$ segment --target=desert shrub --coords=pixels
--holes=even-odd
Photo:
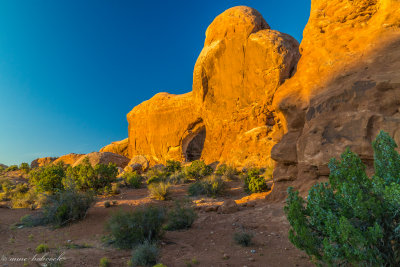
[[[166,171],[172,174],[173,173],[174,173],[181,170],[182,168],[181,163],[178,161],[171,160],[167,160],[166,163]]]
[[[142,176],[135,171],[133,172],[125,172],[122,177],[126,186],[133,188],[140,188],[142,184],[143,178]]]
[[[100,259],[100,261],[99,266],[102,267],[107,267],[111,266],[110,260],[106,257],[104,257]]]
[[[169,176],[168,181],[169,183],[174,184],[179,184],[188,183],[190,181],[189,179],[184,172],[180,171],[176,171]]]
[[[169,177],[169,173],[164,170],[166,169],[152,168],[148,170],[146,174],[147,179],[146,182],[148,184],[154,183],[165,182],[168,178]]]
[[[49,250],[49,249],[48,245],[44,244],[40,244],[36,247],[35,251],[38,253],[42,253],[50,251]]]
[[[170,189],[171,185],[168,183],[162,182],[158,182],[160,183],[153,183],[148,186],[149,191],[150,193],[150,197],[157,200],[165,200],[168,198],[169,198],[170,193]]]
[[[237,177],[238,172],[234,167],[224,164],[223,164],[219,166],[218,167],[215,173],[215,174],[222,177],[224,180],[231,181],[236,179]]]
[[[264,192],[268,190],[268,186],[266,182],[264,177],[260,175],[264,172],[263,171],[257,168],[253,168],[248,171],[245,177],[244,182],[244,188],[245,192],[249,194],[254,193]]]
[[[104,207],[107,208],[111,207],[111,202],[109,201],[105,201],[104,203]]]
[[[120,184],[118,183],[112,183],[111,186],[111,194],[116,195],[121,193],[120,186]]]
[[[163,209],[158,207],[149,206],[144,208],[139,208],[132,212],[119,211],[112,215],[106,225],[106,229],[109,233],[109,235],[106,239],[109,243],[119,248],[125,249],[129,249],[147,240],[152,241],[157,240],[161,235],[162,226],[165,219],[165,213]]]
[[[300,197],[299,193],[290,188],[285,211],[291,226],[289,237],[290,241],[297,247],[305,251],[316,262],[334,266],[400,266],[400,212],[400,155],[394,150],[397,146],[387,133],[381,131],[373,143],[375,174],[370,178],[366,175],[365,166],[357,155],[348,149],[341,155],[341,160],[332,159],[329,163],[330,172],[329,183],[320,183],[313,186],[309,193],[307,201]]]
[[[40,204],[41,198],[36,189],[37,188],[29,188],[27,184],[22,184],[22,183],[17,185],[15,189],[11,191],[11,203],[13,208],[29,208],[33,210],[34,209]]]
[[[115,164],[111,163],[107,165],[103,164],[98,164],[93,167],[91,165],[88,158],[85,158],[82,163],[77,166],[73,167],[69,167],[67,170],[67,177],[73,181],[78,189],[83,191],[87,191],[92,190],[100,192],[100,191],[107,192],[111,191],[111,184],[116,181],[116,177],[118,173],[118,169]],[[106,190],[103,189],[106,188]]]
[[[52,193],[65,189],[62,182],[65,177],[65,164],[61,163],[54,165],[50,165],[45,167],[36,168],[29,172],[29,182],[36,186],[37,190],[40,192],[46,191]]]
[[[9,166],[9,167],[5,169],[5,172],[13,171],[17,171],[18,170],[18,166],[16,165],[13,165]]]
[[[166,230],[177,230],[190,228],[197,216],[196,212],[195,212],[193,207],[192,207],[187,203],[177,201],[174,207],[168,211],[167,218],[167,223],[165,227]]]
[[[191,184],[188,189],[189,196],[206,195],[210,197],[216,197],[223,194],[225,190],[225,186],[226,187],[224,182],[220,177],[216,176],[209,176],[209,177]]]
[[[241,231],[239,232],[235,232],[233,238],[234,242],[239,245],[246,247],[251,245],[253,236],[254,235],[246,231]]]
[[[156,244],[145,241],[144,243],[138,246],[137,247],[134,251],[129,265],[132,266],[152,266],[156,264],[159,256],[159,250],[156,245]]]
[[[192,165],[187,166],[184,171],[187,176],[192,179],[196,179],[197,180],[207,176],[213,173],[213,170],[211,166],[206,165],[203,161],[197,160],[194,161],[190,164]]]
[[[88,193],[83,193],[72,190],[64,190],[56,193],[52,195],[47,195],[43,205],[43,210],[40,214],[24,216],[21,220],[22,224],[26,226],[30,226],[45,225],[50,224],[54,227],[61,227],[73,222],[84,218],[88,209],[89,209],[94,202],[94,198],[92,194]]]
[[[29,173],[30,169],[30,167],[28,163],[21,163],[19,169],[25,172],[25,173]]]

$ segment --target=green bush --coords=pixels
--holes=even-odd
[[[148,184],[155,183],[164,182],[168,179],[169,175],[169,173],[164,170],[162,170],[158,168],[152,168],[148,170],[146,174],[147,179],[146,182]]]
[[[127,186],[133,188],[140,188],[142,184],[143,178],[142,176],[135,171],[133,172],[125,172],[122,177],[123,178],[126,185]]]
[[[238,172],[234,167],[226,165],[227,164],[223,164],[219,166],[218,167],[215,173],[215,174],[222,177],[225,180],[229,181],[236,180]]]
[[[116,177],[118,173],[118,170],[115,164],[111,163],[107,165],[102,164],[98,164],[93,167],[91,165],[88,158],[85,158],[82,163],[77,166],[73,167],[69,167],[67,170],[67,177],[74,182],[76,186],[79,190],[86,191],[93,190],[99,192],[103,190],[104,188],[109,187],[106,191],[111,191],[111,184],[116,181]]]
[[[235,232],[233,238],[234,242],[239,245],[246,247],[250,246],[252,242],[253,234],[250,233],[245,231],[240,231],[242,232]]]
[[[210,176],[200,181],[198,181],[190,185],[188,189],[189,196],[206,195],[210,197],[216,197],[224,194],[225,188],[226,187],[224,182],[220,177],[216,176]]]
[[[5,172],[13,171],[17,171],[18,170],[18,166],[16,165],[13,165],[9,166],[9,167],[5,169]]]
[[[397,146],[387,133],[381,131],[373,143],[375,174],[370,178],[366,175],[365,166],[357,155],[348,149],[341,155],[341,160],[332,159],[329,164],[330,172],[329,183],[319,183],[311,188],[306,202],[297,192],[290,188],[285,211],[291,226],[289,234],[290,241],[297,247],[305,251],[315,262],[336,266],[400,266],[400,212],[400,155],[394,150]]]
[[[172,184],[179,184],[188,183],[190,181],[189,179],[184,172],[180,171],[175,171],[177,172],[172,173],[168,179],[168,182]]]
[[[166,163],[166,171],[172,174],[173,173],[178,172],[176,171],[181,171],[182,167],[180,162],[178,161],[171,160],[167,160]]]
[[[102,267],[107,267],[111,266],[110,260],[106,257],[104,257],[100,259],[100,261],[99,266]]]
[[[153,241],[157,240],[161,235],[162,226],[165,219],[165,214],[163,209],[161,208],[149,206],[144,208],[139,208],[132,212],[119,211],[112,215],[106,225],[106,230],[110,233],[107,238],[108,242],[119,248],[126,249],[130,249],[136,245],[142,243],[146,240]]]
[[[111,206],[111,202],[109,201],[105,201],[104,204],[105,209],[106,208],[110,208]]]
[[[13,208],[29,208],[33,210],[34,209],[40,204],[41,198],[35,188],[29,188],[27,184],[21,184],[23,183],[16,185],[15,189],[12,190],[10,194],[11,202]]]
[[[144,242],[144,243],[140,245],[134,250],[131,261],[130,262],[130,266],[152,266],[156,264],[159,256],[159,250],[156,245],[147,241]]]
[[[29,173],[30,169],[30,167],[28,163],[21,163],[19,169],[25,172],[25,173]]]
[[[64,189],[63,180],[65,177],[65,165],[62,163],[58,163],[60,164],[45,166],[47,167],[42,167],[33,169],[29,174],[29,182],[35,186],[39,192],[48,192],[53,193]]]
[[[49,249],[48,245],[44,244],[41,244],[37,246],[35,250],[37,253],[41,253],[48,252],[49,250]]]
[[[185,168],[185,173],[189,178],[198,180],[209,175],[213,173],[213,168],[207,165],[202,161],[198,160],[194,160],[190,165]]]
[[[48,195],[44,201],[42,213],[37,214],[33,215],[24,216],[21,220],[22,224],[26,226],[34,226],[51,224],[52,226],[57,228],[82,219],[86,216],[87,210],[91,207],[94,202],[94,198],[92,194],[86,193],[82,193],[72,190],[67,190],[58,192],[53,195]]]
[[[150,197],[157,200],[165,200],[169,198],[170,194],[170,189],[171,185],[168,183],[162,182],[158,182],[160,183],[153,183],[148,186],[149,191],[150,193]]]
[[[264,172],[262,170],[255,168],[253,168],[248,171],[244,181],[244,189],[247,194],[264,192],[268,190],[268,186],[264,177],[260,175]]]
[[[185,203],[177,201],[174,207],[168,211],[167,219],[167,223],[165,227],[166,230],[170,230],[170,231],[190,228],[197,216],[197,215],[193,208],[187,203]]]

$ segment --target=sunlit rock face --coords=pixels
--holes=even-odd
[[[33,168],[42,167],[49,165],[57,159],[57,157],[45,157],[41,158],[38,158],[32,161],[30,165],[32,169]]]
[[[71,153],[70,154],[64,155],[56,159],[52,164],[59,164],[57,163],[62,162],[67,165],[74,165],[75,162],[85,154],[81,154]]]
[[[304,37],[299,49],[302,55],[297,67],[297,73],[276,91],[272,105],[277,114],[286,133],[280,142],[272,150],[272,157],[278,162],[274,172],[275,186],[272,197],[282,198],[288,185],[297,187],[303,192],[319,179],[328,177],[329,171],[327,164],[330,158],[339,156],[347,146],[359,154],[364,161],[371,166],[373,157],[371,143],[380,129],[387,130],[399,144],[400,142],[400,1],[379,0],[330,1],[320,0],[313,0],[309,22],[304,31]]]
[[[118,141],[112,142],[112,143],[102,148],[101,148],[99,152],[109,152],[117,154],[128,157],[128,138],[125,139],[120,141]]]
[[[152,164],[163,163],[168,159],[191,161],[197,159],[204,159],[207,163],[222,162],[239,166],[264,166],[273,164],[270,155],[271,147],[281,139],[284,129],[271,104],[277,88],[295,73],[299,55],[298,42],[290,36],[270,29],[263,17],[254,9],[241,6],[229,9],[217,17],[207,29],[204,47],[195,65],[193,75],[193,91],[185,95],[158,94],[133,109],[127,116],[129,127],[129,143],[128,148],[129,156],[144,155]]]

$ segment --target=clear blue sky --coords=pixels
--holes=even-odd
[[[289,34],[301,41],[303,29],[309,17],[310,0],[270,1],[266,0],[242,1],[227,0],[177,1],[164,1],[60,0],[55,1],[49,0],[2,0],[0,7],[0,162],[8,165],[29,162],[38,157],[63,155],[69,153],[87,153],[99,150],[103,145],[128,137],[126,115],[136,105],[150,98],[157,92],[184,93],[191,90],[193,68],[204,42],[206,28],[216,16],[232,6],[245,5],[256,8],[264,17],[272,28]]]

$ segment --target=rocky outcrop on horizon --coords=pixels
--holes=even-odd
[[[56,164],[60,162],[64,162],[63,163],[68,165],[72,165],[80,158],[85,154],[81,154],[71,153],[70,154],[64,155],[56,159],[52,164]]]
[[[32,169],[33,168],[42,167],[49,165],[57,159],[57,157],[45,157],[41,158],[38,158],[32,161],[30,165]]]
[[[80,157],[72,166],[73,167],[74,167],[82,163],[83,163],[84,159],[88,157],[89,163],[93,166],[94,166],[98,164],[103,164],[108,165],[109,163],[113,163],[118,167],[123,168],[129,163],[130,159],[121,155],[109,152],[94,152],[87,154]]]
[[[118,141],[112,142],[112,143],[101,148],[99,152],[110,152],[121,155],[127,157],[129,157],[128,152],[128,138],[125,139],[120,141]]]

